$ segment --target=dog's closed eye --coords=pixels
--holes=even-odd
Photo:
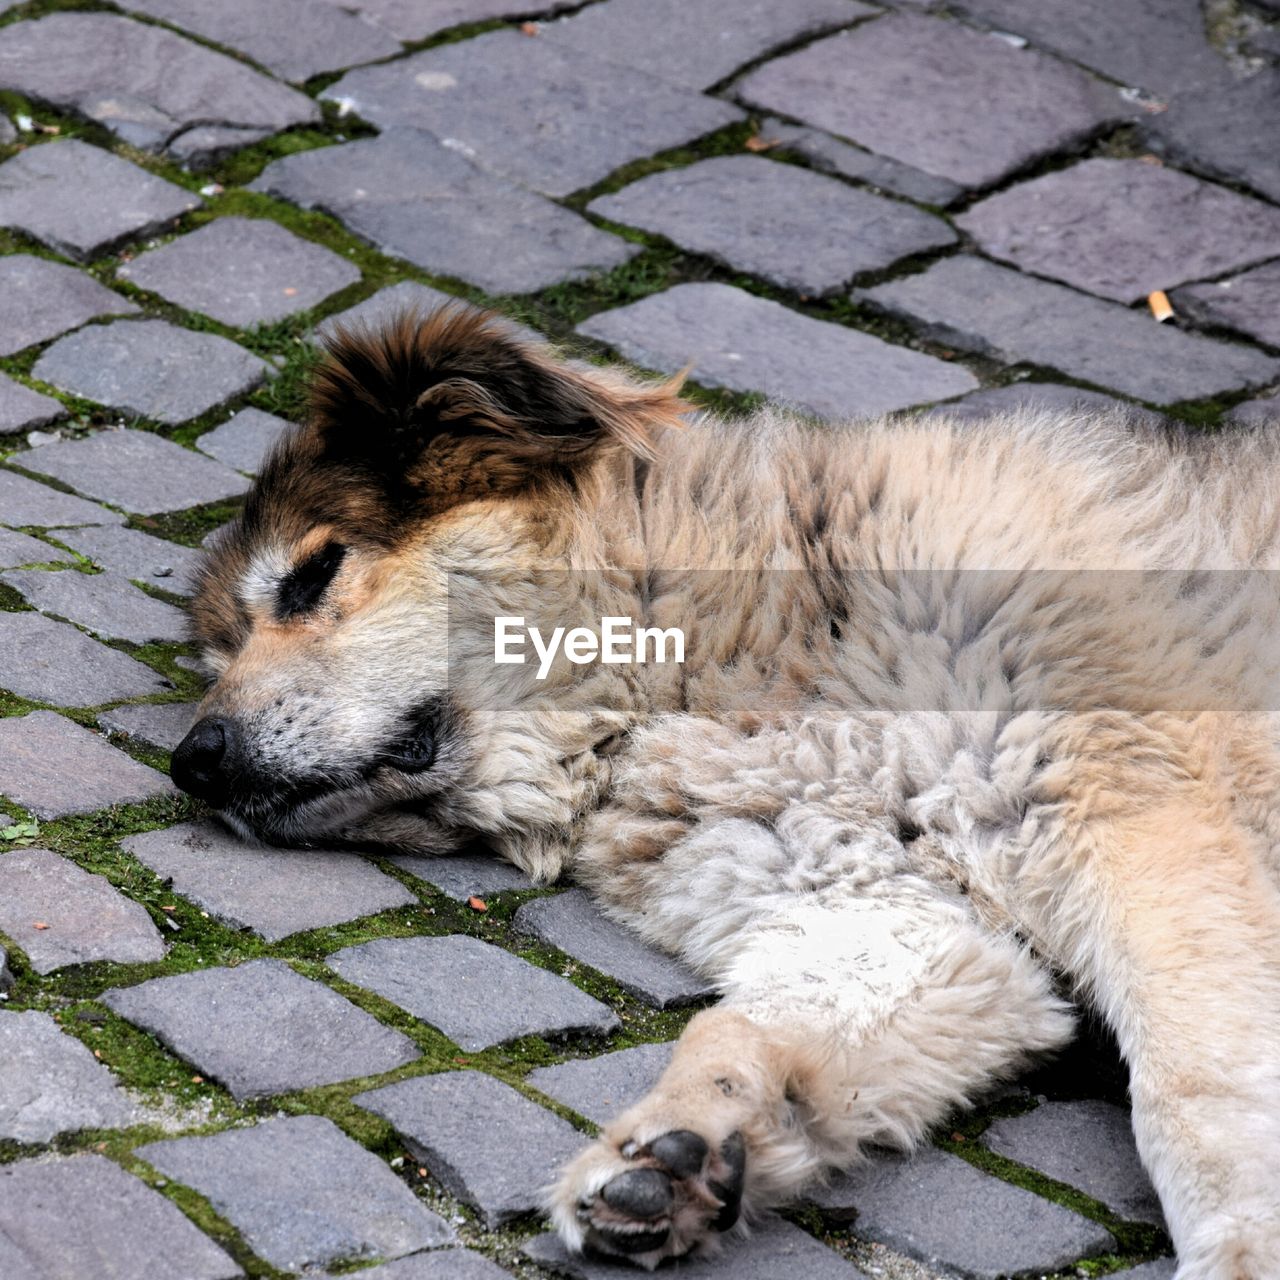
[[[293,568],[281,581],[276,600],[277,617],[282,621],[313,611],[320,603],[345,557],[347,548],[340,543],[330,542],[317,552]]]

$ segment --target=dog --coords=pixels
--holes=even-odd
[[[1177,1280],[1274,1280],[1280,1273],[1280,758],[1274,700],[1280,676],[1280,442],[1274,433],[1181,439],[1115,413],[1027,411],[974,425],[931,414],[825,426],[768,407],[739,422],[689,412],[675,380],[651,382],[560,358],[475,309],[455,307],[333,337],[314,377],[309,416],[277,448],[202,570],[192,609],[195,638],[215,680],[173,762],[173,778],[246,836],[285,845],[345,843],[437,854],[478,838],[542,883],[570,873],[615,917],[707,975],[722,999],[693,1017],[659,1083],[564,1170],[548,1206],[563,1240],[649,1266],[697,1250],[876,1144],[909,1147],[950,1111],[1072,1036],[1072,1012],[1057,979],[1106,1018],[1129,1066],[1135,1135],[1179,1256]],[[521,661],[494,639],[498,619],[593,627],[620,617],[684,632],[684,662]]]

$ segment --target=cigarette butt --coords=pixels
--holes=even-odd
[[[1150,293],[1147,299],[1149,307],[1153,316],[1157,322],[1163,322],[1173,317],[1175,313],[1166,293],[1160,289]]]

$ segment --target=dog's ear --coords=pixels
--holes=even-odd
[[[326,342],[326,353],[312,383],[310,429],[319,434],[324,460],[357,467],[385,485],[388,493],[439,506],[488,493],[509,492],[529,484],[538,474],[566,473],[602,447],[619,446],[645,457],[655,430],[678,425],[687,405],[678,398],[680,378],[647,386],[604,371],[584,372],[560,361],[552,351],[521,339],[503,318],[463,305],[449,305],[426,316],[412,311],[373,331],[339,329]]]

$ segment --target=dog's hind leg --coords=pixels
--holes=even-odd
[[[1034,1052],[1055,1047],[1069,1037],[1072,1021],[1041,968],[1018,943],[983,930],[960,898],[913,876],[878,881],[856,893],[841,884],[819,893],[737,893],[737,911],[727,911],[720,873],[742,877],[743,863],[758,863],[778,836],[761,825],[732,818],[703,828],[665,852],[651,907],[669,929],[686,927],[705,940],[700,959],[724,992],[723,1003],[694,1017],[654,1091],[619,1118],[565,1170],[551,1197],[554,1221],[568,1245],[624,1255],[647,1267],[669,1256],[709,1247],[740,1218],[792,1199],[828,1167],[851,1164],[863,1144],[910,1146],[937,1120]]]

